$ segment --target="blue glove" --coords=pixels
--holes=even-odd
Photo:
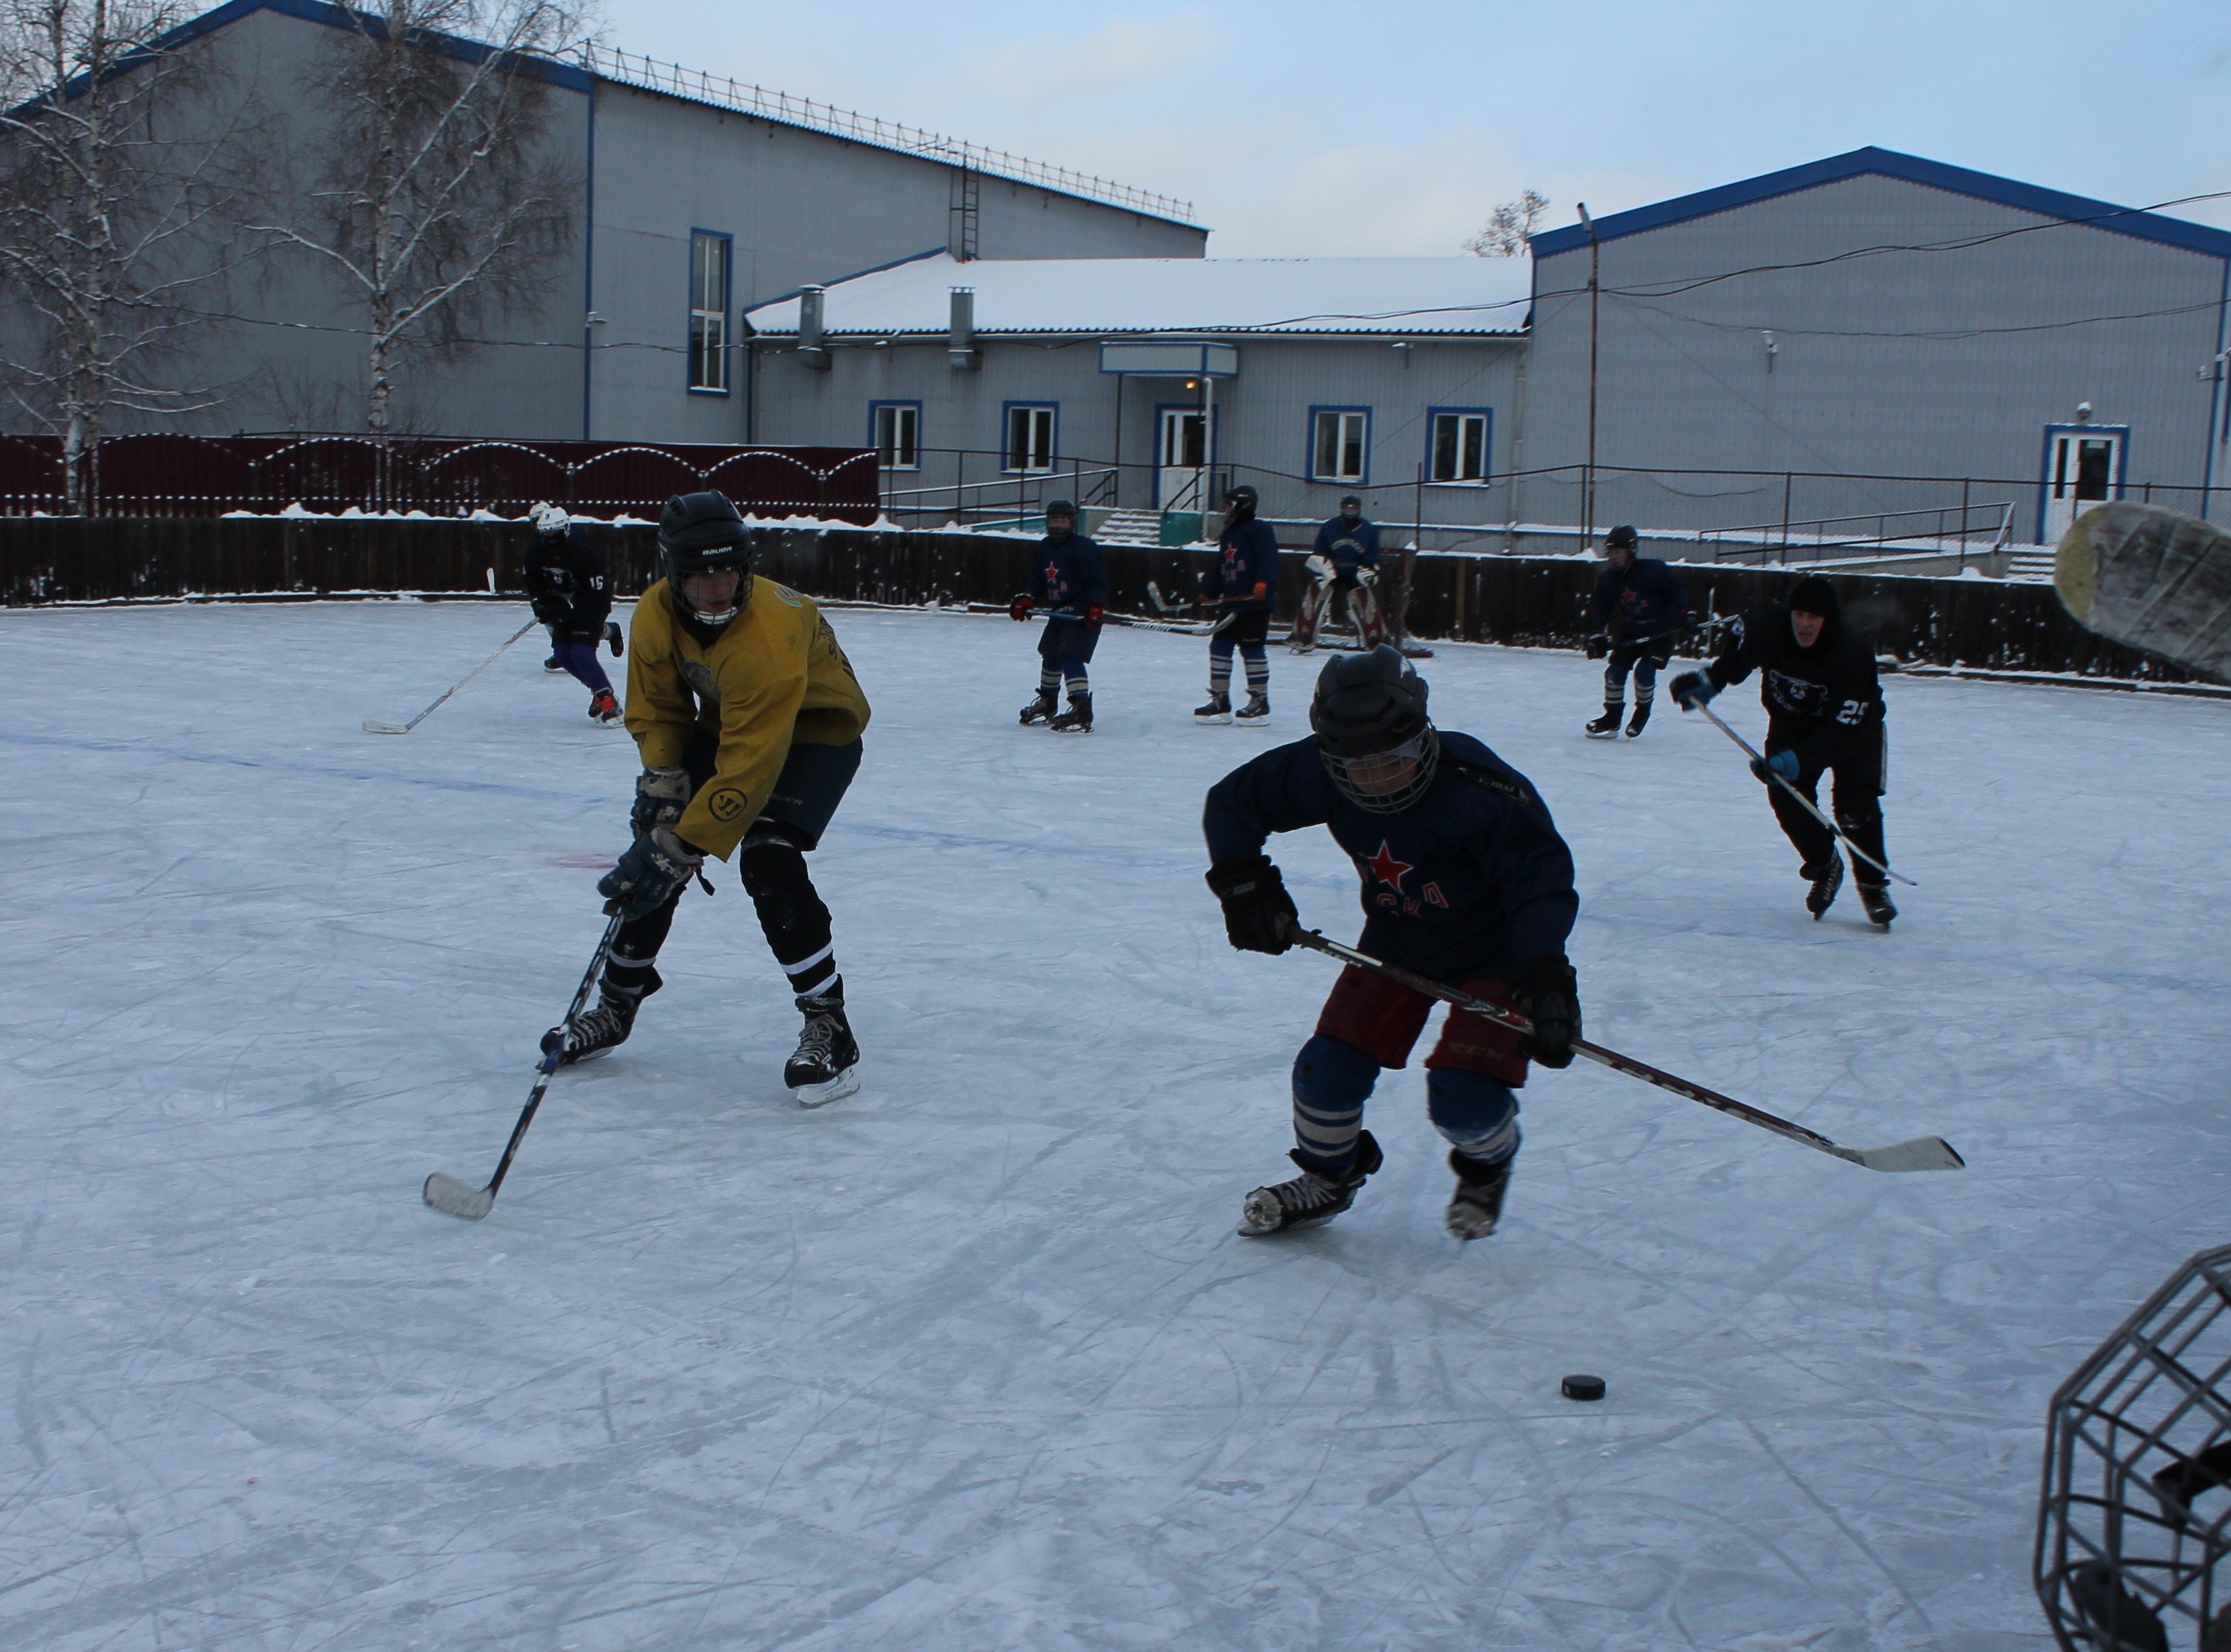
[[[705,855],[681,839],[668,827],[657,826],[637,838],[598,885],[598,893],[606,897],[606,913],[631,920],[650,915],[675,898],[702,866]]]
[[[1669,693],[1685,711],[1709,702],[1721,690],[1704,673],[1698,671],[1685,672],[1673,678],[1668,686]]]
[[[1784,749],[1766,758],[1755,759],[1750,764],[1751,772],[1763,784],[1771,784],[1772,778],[1776,778],[1794,784],[1797,780],[1801,765],[1794,751]]]

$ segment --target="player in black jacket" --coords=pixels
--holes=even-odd
[[[1464,1240],[1495,1230],[1520,1138],[1515,1087],[1524,1083],[1529,1059],[1555,1068],[1569,1065],[1581,1026],[1574,973],[1563,950],[1578,911],[1572,858],[1540,798],[1525,778],[1470,735],[1435,730],[1426,715],[1426,686],[1394,648],[1382,644],[1368,655],[1335,658],[1321,674],[1310,715],[1315,737],[1273,749],[1230,773],[1209,791],[1203,823],[1212,864],[1207,880],[1221,903],[1232,945],[1276,954],[1291,946],[1297,911],[1264,847],[1268,835],[1323,824],[1356,866],[1365,919],[1361,950],[1531,1017],[1530,1037],[1464,1010],[1453,1010],[1426,1066],[1430,1119],[1450,1145],[1457,1186],[1445,1215],[1449,1232]],[[1256,1236],[1322,1221],[1348,1209],[1381,1156],[1361,1117],[1381,1069],[1403,1068],[1435,1001],[1385,977],[1352,965],[1342,971],[1292,1070],[1293,1158],[1303,1174],[1247,1195],[1239,1233]]]
[[[623,648],[617,626],[609,622],[612,597],[602,562],[582,526],[572,524],[562,507],[539,503],[531,514],[536,531],[522,562],[522,581],[537,619],[550,629],[556,663],[590,689],[592,696],[588,715],[600,723],[618,722],[622,712],[598,655],[598,645],[609,642],[617,657]]]
[[[1761,605],[1736,621],[1727,650],[1699,672],[1685,673],[1670,683],[1671,693],[1686,710],[1759,670],[1769,721],[1763,758],[1753,764],[1754,773],[1768,786],[1775,815],[1801,857],[1801,874],[1810,884],[1806,904],[1816,920],[1829,908],[1843,880],[1842,860],[1834,835],[1775,782],[1775,776],[1814,800],[1823,772],[1833,774],[1833,804],[1838,828],[1864,854],[1887,864],[1880,801],[1886,778],[1886,713],[1872,647],[1843,622],[1837,592],[1826,578],[1813,575],[1797,582],[1787,603]],[[1882,870],[1854,856],[1853,874],[1870,920],[1886,929],[1896,914]]]
[[[1637,529],[1625,525],[1613,527],[1604,540],[1607,565],[1600,577],[1592,599],[1587,653],[1591,660],[1609,656],[1604,678],[1603,715],[1584,726],[1590,738],[1613,739],[1619,732],[1627,676],[1632,669],[1635,686],[1635,709],[1625,733],[1633,739],[1642,732],[1651,715],[1657,672],[1669,664],[1679,638],[1690,623],[1686,588],[1661,559],[1637,558]]]

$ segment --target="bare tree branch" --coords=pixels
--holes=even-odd
[[[1536,228],[1550,203],[1546,197],[1528,187],[1516,200],[1496,205],[1487,224],[1478,235],[1464,242],[1465,249],[1479,256],[1516,257],[1528,254]]]

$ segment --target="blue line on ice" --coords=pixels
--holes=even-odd
[[[64,738],[0,731],[0,743],[164,758],[184,763],[250,768],[356,781],[388,782],[445,791],[490,794],[592,806],[620,801],[610,796],[571,793],[507,784],[205,752],[128,741]],[[2231,982],[2137,971],[2082,968],[2008,956],[1917,946],[1901,941],[1899,952],[1911,959],[1988,967],[2042,978],[2089,981],[2129,990],[2178,991],[2208,997],[2231,997]],[[1193,861],[1084,846],[1014,840],[847,821],[841,817],[831,824],[832,833],[1047,857],[1070,858],[1146,869],[1199,870]],[[1707,924],[1594,909],[1583,905],[1582,920],[1619,928],[1808,946],[1831,942],[1762,929]],[[1297,873],[1288,875],[1289,885],[1342,890],[1352,887],[1345,878]]]

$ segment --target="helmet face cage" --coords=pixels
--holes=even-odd
[[[556,534],[565,532],[570,526],[570,515],[564,508],[547,502],[537,503],[531,512],[531,519],[536,530],[543,534]]]
[[[662,545],[662,558],[673,600],[702,623],[717,627],[730,622],[748,601],[752,587],[749,545],[740,543],[698,549],[681,549]],[[728,608],[716,613],[697,610],[683,591],[683,581],[694,573],[733,570],[740,571],[735,594]]]
[[[2231,1568],[2218,1565],[2231,1548],[2231,1246],[2195,1255],[2064,1384],[2052,1401],[2034,1570],[2036,1591],[2061,1648],[2231,1647]]]
[[[1342,757],[1320,747],[1319,756],[1336,787],[1349,802],[1368,812],[1391,815],[1405,811],[1430,791],[1437,772],[1439,747],[1436,732],[1429,723],[1413,736],[1387,750],[1361,756]]]

